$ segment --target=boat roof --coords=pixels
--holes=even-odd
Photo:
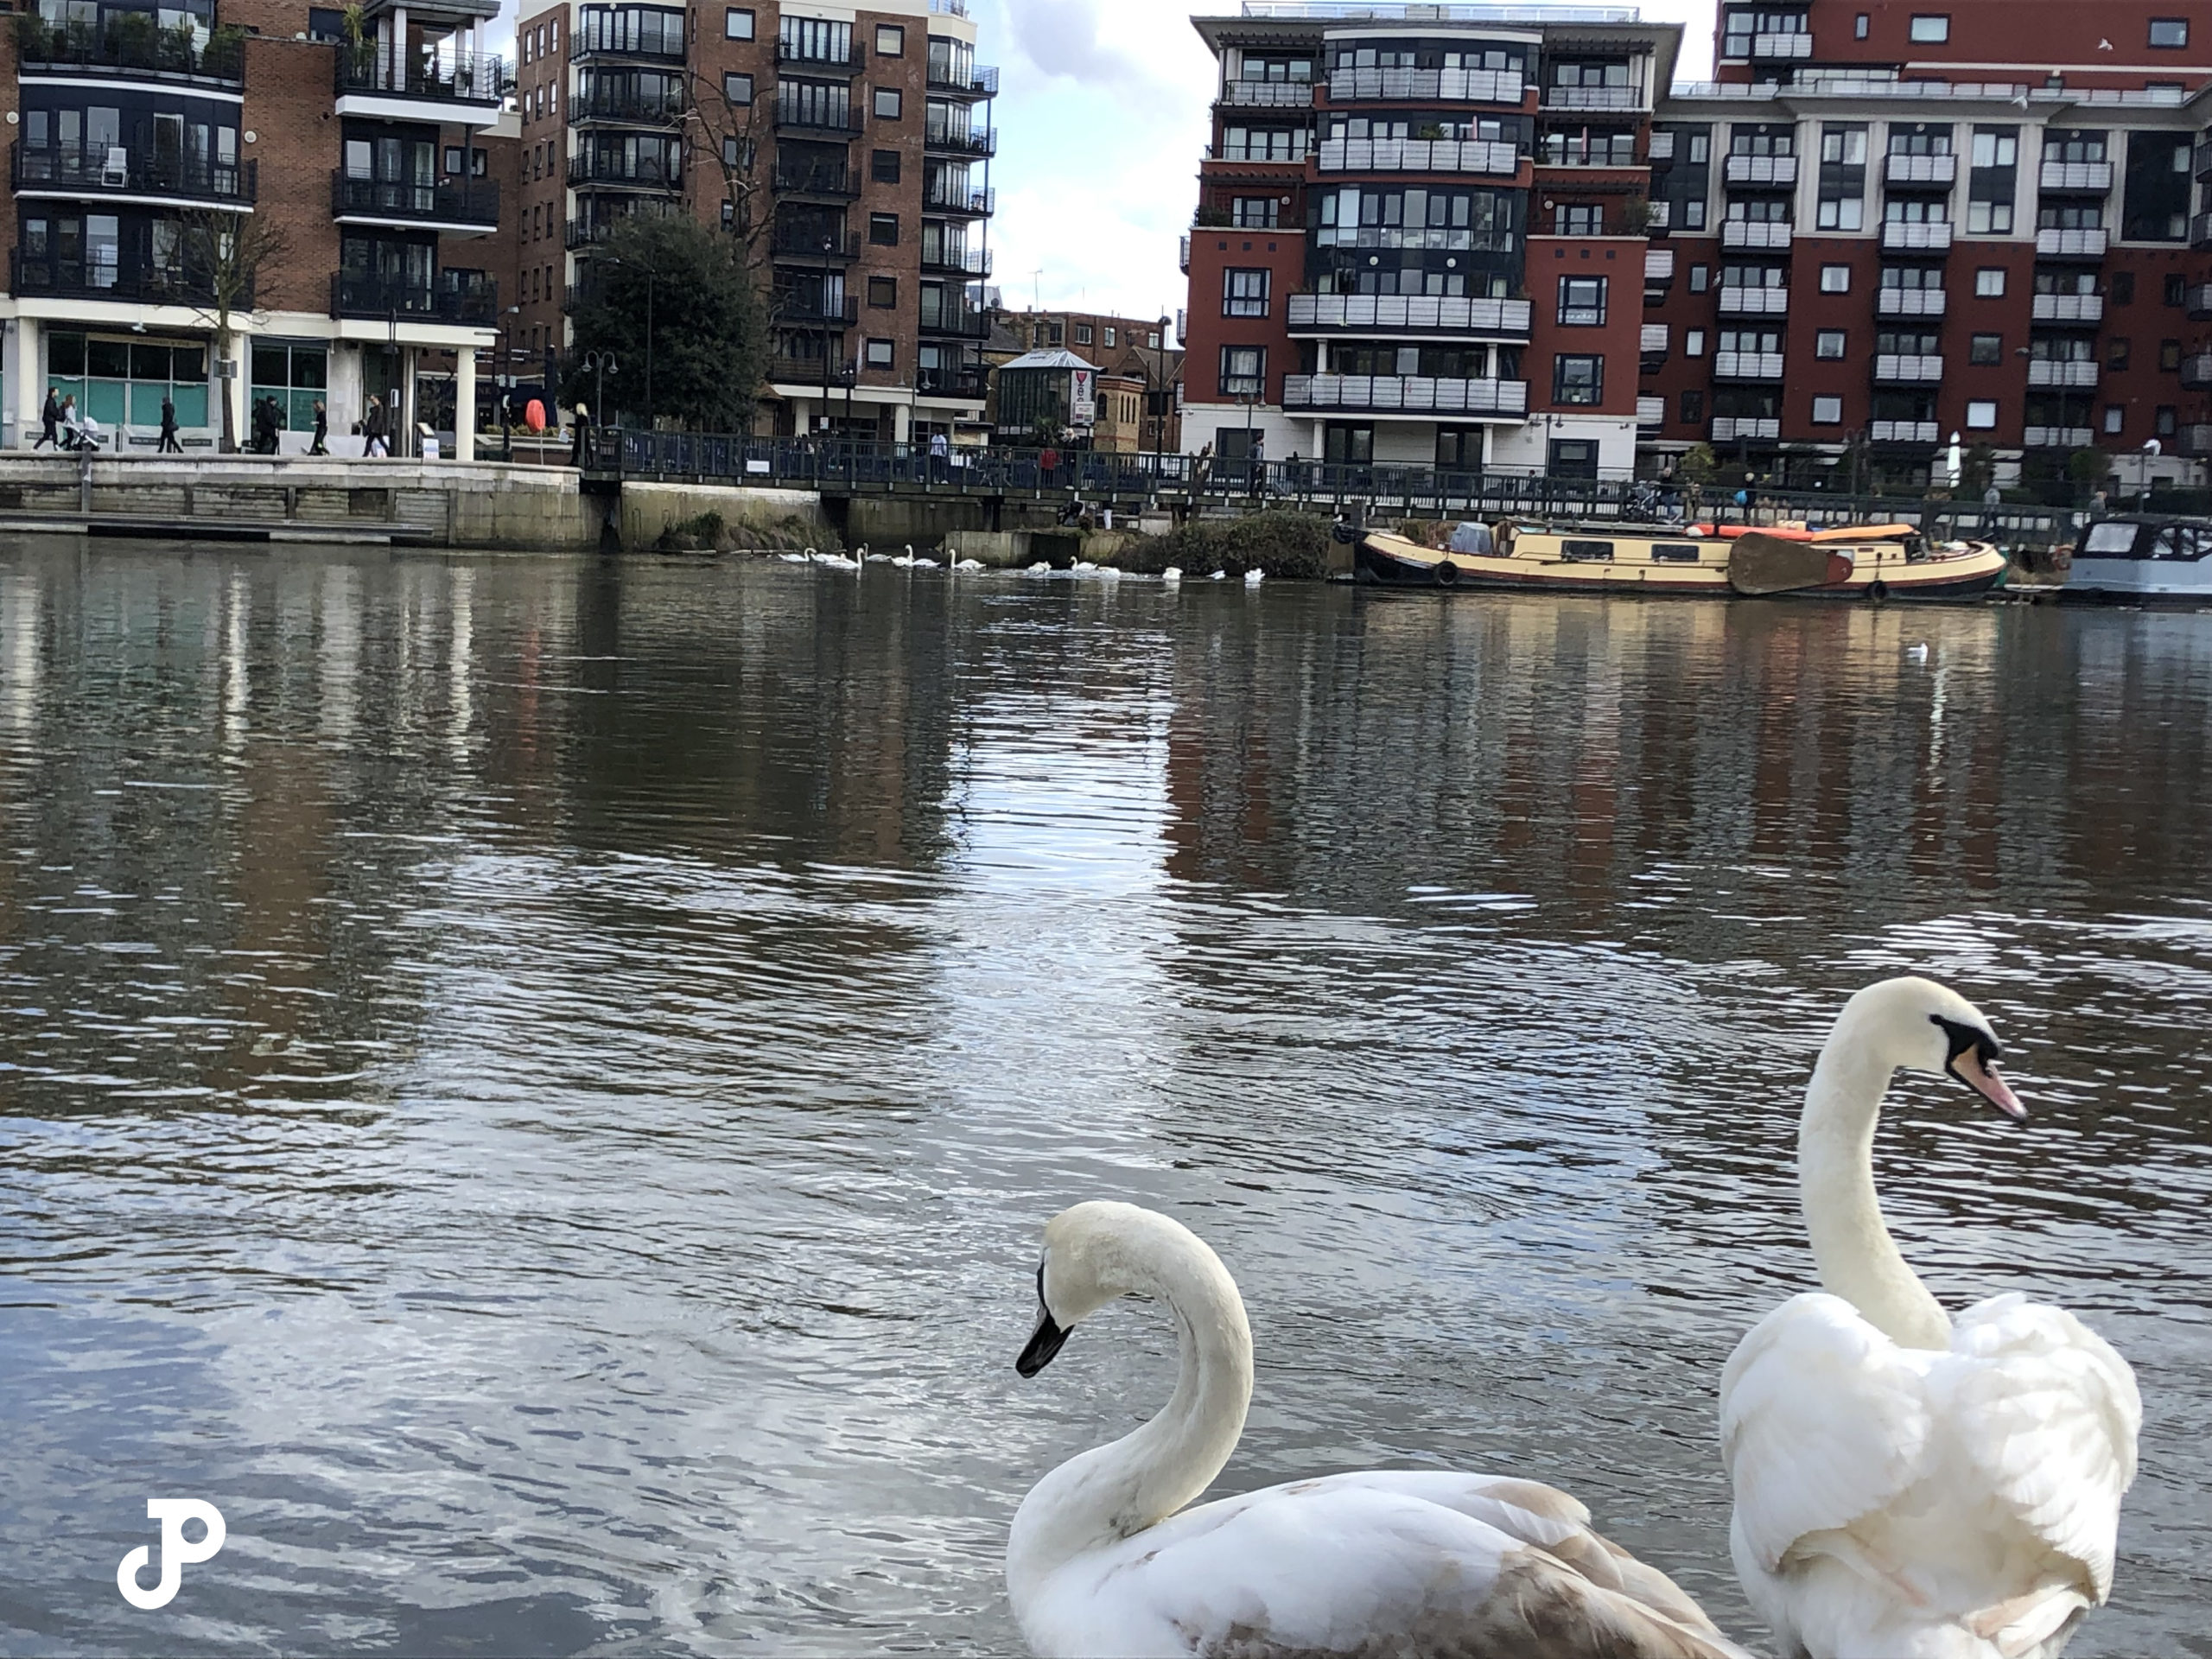
[[[2102,524],[2117,523],[2160,526],[2179,524],[2200,527],[2212,526],[2212,516],[2173,513],[2134,512],[2131,513],[2110,513],[2091,517],[2084,526],[2085,530]]]

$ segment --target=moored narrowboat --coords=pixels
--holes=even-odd
[[[1356,579],[1374,585],[1435,589],[1513,590],[1717,597],[1790,596],[1860,599],[1967,600],[1984,595],[2004,581],[2008,563],[2002,550],[1987,543],[1933,543],[1910,525],[1889,524],[1814,531],[1789,527],[1605,525],[1543,526],[1505,524],[1459,526],[1445,548],[1388,532],[1370,533],[1357,546]]]

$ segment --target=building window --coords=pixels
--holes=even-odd
[[[1843,264],[1824,264],[1820,270],[1819,291],[1830,294],[1842,294],[1850,291],[1850,266]]]
[[[1966,414],[1966,424],[1968,429],[1980,431],[1993,429],[1998,425],[1998,404],[1993,400],[1975,400],[1967,402]]]
[[[1373,462],[1374,427],[1331,422],[1325,430],[1323,459],[1326,464],[1337,466],[1364,466]],[[1217,452],[1226,458],[1232,458],[1227,444],[1217,444]]]
[[[2126,410],[2123,405],[2113,404],[2105,408],[2103,417],[2103,429],[2106,435],[2116,436],[2124,435],[2126,422]]]
[[[751,10],[730,8],[725,11],[725,38],[728,40],[750,41],[755,38],[754,12]]]
[[[257,405],[264,396],[276,398],[281,426],[289,430],[306,430],[314,428],[315,402],[325,397],[328,349],[322,346],[253,342],[251,358],[251,394]],[[150,352],[156,376],[175,374],[174,352],[157,346]],[[132,378],[143,378],[138,357],[143,347],[132,352]],[[180,407],[180,424],[184,424]]]
[[[1840,360],[1845,358],[1847,353],[1847,332],[1842,330],[1822,330],[1816,333],[1815,344],[1815,357],[1820,359]]]
[[[898,285],[896,277],[885,276],[870,276],[868,286],[868,302],[872,308],[895,308],[898,302]]]
[[[2164,372],[2176,372],[2181,367],[2182,348],[2180,340],[2165,340],[2161,341],[2159,350],[2159,369]]]
[[[2168,274],[2164,280],[2164,302],[2166,307],[2178,308],[2186,302],[2186,277],[2180,273]]]
[[[1074,343],[1079,346],[1087,346],[1093,344],[1093,329],[1090,324],[1078,323],[1074,326]]]
[[[1559,354],[1555,359],[1553,402],[1560,405],[1594,406],[1603,402],[1603,377],[1604,359],[1602,356]]]
[[[488,176],[488,149],[481,147],[472,148],[470,154],[470,166],[472,176],[480,177]]]
[[[726,73],[723,78],[723,94],[727,103],[734,107],[749,106],[753,101],[753,79],[750,74],[736,73]]]
[[[444,171],[450,175],[457,175],[462,173],[466,160],[463,148],[460,146],[446,146],[444,151]]]
[[[1971,336],[1969,361],[1973,365],[1988,366],[2002,364],[2002,335],[1987,334],[1977,334]]]
[[[1597,327],[1605,325],[1607,319],[1607,279],[1600,277],[1561,277],[1559,281],[1558,302],[1558,321],[1561,326]]]
[[[1224,315],[1232,317],[1265,317],[1268,315],[1271,275],[1268,270],[1230,269],[1224,271]]]
[[[2135,285],[2134,273],[2130,271],[2117,271],[2109,276],[2108,292],[2110,302],[2113,307],[2131,306],[2134,299]]]
[[[2002,297],[2006,292],[2006,270],[2002,267],[1986,268],[1977,269],[1974,291],[1977,297]]]
[[[1704,393],[1700,391],[1685,391],[1680,396],[1680,420],[1686,424],[1697,424],[1704,418]]]
[[[1688,290],[1694,294],[1702,294],[1708,291],[1711,274],[1709,266],[1701,264],[1691,266],[1689,272]]]
[[[899,219],[897,214],[871,213],[869,220],[869,240],[872,245],[881,246],[898,246],[899,242]]]
[[[2129,367],[2132,347],[2130,339],[2124,337],[2113,337],[2107,341],[2106,363],[2108,369],[2114,371],[2125,371]]]
[[[1442,471],[1481,471],[1484,461],[1484,438],[1481,428],[1439,427],[1437,435],[1436,467]]]
[[[1707,347],[1707,332],[1701,328],[1690,328],[1684,331],[1684,352],[1687,358],[1700,358],[1705,355]]]
[[[894,149],[876,149],[872,152],[871,175],[875,182],[895,184],[901,181],[901,152]]]
[[[1854,27],[1854,38],[1862,41],[1868,39],[1870,29],[1870,15],[1866,13],[1856,14]]]
[[[2158,406],[2155,412],[2154,429],[2156,435],[2162,438],[2170,438],[2175,435],[2177,429],[2177,412],[2174,406]]]
[[[721,227],[726,231],[734,230],[735,223],[735,204],[732,201],[726,200],[720,204]]]
[[[724,166],[734,169],[740,167],[741,141],[736,136],[729,135],[722,138],[722,162]]]
[[[2189,45],[2189,23],[2185,18],[2151,19],[2149,25],[2148,45],[2155,48],[2171,49],[2184,48]]]
[[[1910,19],[1909,38],[1913,43],[1947,43],[1949,37],[1950,19],[1947,14],[1934,15],[1915,15]]]
[[[1259,398],[1264,395],[1265,348],[1257,346],[1231,346],[1222,347],[1220,359],[1220,392],[1223,397]]]
[[[878,119],[896,121],[902,118],[903,105],[903,92],[897,88],[876,88],[874,93],[873,103],[874,114]]]
[[[1269,196],[1262,198],[1239,197],[1232,199],[1231,222],[1236,228],[1270,230],[1279,228],[1281,203],[1279,197]]]
[[[1103,331],[1103,346],[1109,349],[1115,349],[1118,344],[1117,328],[1109,325]]]
[[[875,50],[880,57],[895,59],[902,57],[905,30],[902,25],[879,25],[876,33]]]
[[[866,344],[866,366],[873,370],[887,370],[893,367],[895,360],[895,341],[887,339],[870,338]]]
[[[1843,418],[1843,399],[1839,396],[1816,396],[1812,401],[1812,419],[1815,425],[1841,425]]]
[[[1555,210],[1554,234],[1563,237],[1596,237],[1602,234],[1602,207],[1593,204],[1561,204]]]

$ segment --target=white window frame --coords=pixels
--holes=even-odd
[[[1815,425],[1841,425],[1843,421],[1843,398],[1838,395],[1815,396],[1812,401],[1812,423]]]
[[[1913,44],[1948,44],[1950,38],[1950,16],[1947,14],[1915,14],[1910,18],[1908,40]]]
[[[749,8],[727,8],[725,13],[725,40],[751,41],[756,38],[757,29],[754,10]]]

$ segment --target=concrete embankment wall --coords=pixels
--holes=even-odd
[[[766,525],[794,518],[813,524],[827,526],[821,497],[814,492],[762,487],[735,487],[629,480],[622,486],[619,510],[619,538],[625,551],[651,549],[664,531],[714,513],[735,532],[739,543],[743,543],[742,526],[750,524]]]
[[[91,461],[89,487],[79,457],[48,454],[0,454],[0,527],[158,520],[173,524],[177,536],[190,537],[194,530],[270,528],[302,540],[321,529],[339,541],[394,530],[432,544],[462,549],[531,550],[597,549],[613,500],[582,495],[575,471],[499,464],[259,457],[107,457]]]

